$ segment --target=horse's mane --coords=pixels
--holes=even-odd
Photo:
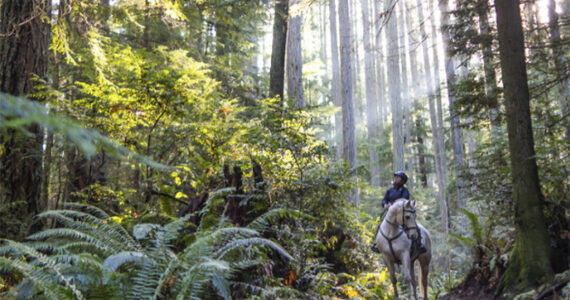
[[[401,202],[401,205],[404,205],[406,201],[410,201],[409,200],[404,198],[399,198],[401,199],[397,199],[392,205],[396,205],[396,204],[400,205]]]

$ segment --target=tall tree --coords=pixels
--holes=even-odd
[[[436,179],[438,187],[438,199],[441,217],[441,227],[445,237],[448,233],[448,214],[447,201],[445,191],[446,183],[441,160],[442,144],[439,139],[444,139],[440,136],[440,132],[438,129],[437,114],[435,102],[438,95],[438,81],[434,81],[431,74],[437,74],[437,58],[436,51],[434,51],[434,70],[432,73],[427,44],[427,37],[425,28],[427,22],[420,26],[421,37],[423,37],[422,48],[427,87],[428,95],[428,101],[430,116],[430,121],[433,140],[435,163]],[[422,0],[417,0],[418,14],[420,22],[424,19]],[[434,18],[432,18],[431,22],[435,22]],[[447,260],[445,260],[445,266],[447,264]]]
[[[401,93],[400,55],[398,35],[398,18],[395,7],[397,2],[394,0],[386,0],[384,3],[384,8],[388,15],[388,19],[386,24],[388,51],[388,57],[387,61],[388,69],[388,87],[392,113],[393,152],[393,167],[394,171],[403,170],[405,169],[403,122],[402,104]]]
[[[0,92],[11,94],[17,96],[27,96],[37,101],[43,100],[33,95],[37,81],[32,79],[37,76],[40,80],[46,79],[48,68],[48,60],[50,33],[49,19],[51,11],[51,1],[33,0],[7,0],[1,2],[0,15],[0,70]],[[19,238],[25,236],[29,232],[32,218],[39,211],[41,192],[42,154],[43,133],[39,125],[32,125],[27,129],[30,134],[13,131],[9,131],[0,133],[0,144],[3,149],[0,158],[0,224],[2,231],[1,237]]]
[[[385,61],[383,37],[385,33],[383,19],[379,17],[382,13],[382,9],[380,6],[380,1],[374,1],[374,18],[372,18],[373,26],[374,30],[376,59],[376,68],[377,90],[378,102],[379,126],[382,130],[387,119],[385,89],[386,86],[385,81]]]
[[[352,81],[353,69],[351,58],[351,25],[349,17],[348,4],[348,0],[339,0],[339,17],[340,39],[340,46],[342,93],[342,102],[343,138],[343,158],[348,161],[351,172],[356,172],[356,141],[355,132],[354,109],[353,90]],[[358,203],[358,190],[355,186],[355,191],[349,197],[351,203]],[[356,174],[354,174],[353,180],[355,184],[357,180]]]
[[[499,135],[500,131],[499,106],[497,92],[497,88],[495,67],[493,63],[493,54],[492,43],[493,39],[491,33],[488,17],[489,7],[489,0],[479,0],[477,13],[479,20],[479,29],[481,37],[481,45],[483,57],[483,65],[485,77],[485,89],[490,108],[489,114],[491,125],[491,135],[494,142],[496,142],[500,137]]]
[[[403,119],[405,121],[404,128],[405,163],[404,169],[409,175],[408,186],[412,189],[413,182],[413,178],[411,175],[413,171],[412,164],[413,166],[413,156],[410,154],[412,149],[410,145],[411,139],[410,107],[410,97],[408,75],[408,67],[407,60],[409,47],[406,47],[406,40],[409,28],[406,25],[406,17],[404,11],[404,1],[398,1],[398,13],[399,27],[401,28],[400,41],[400,65],[401,69],[402,91]]]
[[[530,98],[527,80],[525,57],[524,39],[519,4],[519,0],[495,0],[501,67],[506,106],[507,126],[511,163],[515,217],[516,240],[507,269],[502,281],[501,288],[507,288],[516,283],[520,287],[534,286],[549,278],[552,274],[550,243],[543,214],[543,201],[540,189],[535,153],[529,103]]]
[[[335,114],[335,133],[336,155],[336,159],[340,159],[343,155],[342,138],[342,89],[340,70],[338,42],[337,21],[336,0],[329,0],[329,17],[331,41],[331,47],[332,87],[332,96],[334,105],[336,106],[338,110]]]
[[[405,115],[409,116],[410,112],[409,111],[410,107],[415,107],[417,101],[420,94],[420,89],[419,68],[417,60],[417,48],[419,44],[419,41],[417,37],[417,32],[415,28],[412,24],[413,15],[406,2],[405,1],[406,20],[407,36],[408,40],[410,63],[411,83],[410,92],[410,102],[405,111]],[[413,161],[411,153],[411,149],[409,149],[408,158],[408,169],[411,173],[409,186],[411,190],[414,184],[415,174]],[[411,120],[408,126],[408,119],[406,119],[406,137],[411,143],[411,137],[407,136],[412,133],[408,133],[415,124]],[[417,161],[420,163],[424,163],[425,161],[423,157],[423,148],[422,150],[422,157]],[[427,178],[422,174],[422,178],[427,186]],[[421,166],[419,170],[425,170],[425,166]]]
[[[448,98],[451,123],[451,127],[453,151],[455,167],[457,194],[457,202],[459,208],[464,208],[467,200],[467,185],[465,181],[462,177],[462,173],[466,167],[464,144],[462,128],[459,114],[455,106],[457,96],[456,91],[457,80],[455,62],[453,55],[453,47],[450,43],[452,35],[449,29],[450,23],[449,0],[439,0],[439,6],[442,23],[442,40],[445,51],[445,68],[447,83]]]
[[[284,85],[285,57],[287,29],[288,7],[288,0],[275,0],[274,20],[273,31],[273,40],[270,73],[270,96],[280,96],[283,100]]]
[[[444,188],[447,184],[447,160],[445,148],[445,135],[443,119],[443,112],[441,88],[440,69],[439,65],[440,61],[438,46],[438,24],[434,14],[430,15],[431,27],[431,36],[433,48],[433,76],[435,85],[433,89],[435,97],[435,107],[438,136],[437,142],[439,143],[439,152],[435,154],[439,156],[440,162],[439,167],[442,174],[442,179]],[[432,0],[428,2],[430,12],[435,12],[434,3],[438,0]]]
[[[368,141],[369,145],[368,149],[369,153],[369,165],[371,181],[371,186],[380,186],[379,175],[379,160],[378,153],[376,149],[378,144],[378,130],[377,97],[376,92],[377,86],[375,74],[376,68],[374,58],[374,54],[371,39],[371,26],[368,0],[361,0],[363,27],[363,33],[365,56],[365,76],[367,112],[367,119]]]
[[[548,8],[550,35],[553,50],[554,62],[557,77],[559,77],[561,82],[559,86],[559,97],[561,112],[564,117],[568,114],[567,102],[570,98],[570,89],[566,72],[568,69],[564,53],[564,48],[560,34],[559,17],[556,11],[556,0],[549,0]],[[570,125],[566,125],[565,132],[566,138],[570,138]]]
[[[301,35],[302,15],[298,7],[300,0],[291,0],[290,11],[291,12],[288,26],[287,43],[286,49],[287,51],[286,61],[287,65],[287,86],[288,96],[294,101],[296,108],[304,108],[305,105],[304,100],[303,88],[302,67],[303,63],[302,58]]]

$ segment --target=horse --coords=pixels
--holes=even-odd
[[[376,238],[376,244],[388,268],[395,295],[395,299],[399,299],[396,285],[397,281],[395,274],[395,263],[403,263],[402,272],[405,280],[408,284],[410,293],[410,299],[417,300],[414,261],[419,260],[419,269],[420,293],[425,300],[428,300],[427,293],[429,266],[431,259],[431,240],[429,232],[422,226],[416,222],[415,200],[411,201],[402,198],[395,201],[388,210],[379,228]],[[412,241],[420,238],[427,251],[418,255],[417,251],[412,251],[411,247]]]

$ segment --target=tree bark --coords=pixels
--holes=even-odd
[[[551,277],[552,273],[550,243],[543,215],[543,201],[540,189],[535,153],[529,103],[529,92],[527,80],[523,31],[518,0],[495,0],[501,67],[506,106],[507,126],[512,174],[516,237],[514,246],[507,269],[500,286],[501,291],[515,284],[520,288],[537,285]]]
[[[396,1],[392,0],[386,0],[383,7],[388,14],[388,18],[386,25],[388,49],[388,87],[392,113],[393,152],[393,171],[399,171],[405,170],[404,153],[403,117],[400,90],[401,85],[400,61],[398,34],[398,17],[395,9]]]
[[[288,6],[288,0],[275,0],[274,20],[273,31],[273,40],[270,73],[270,96],[273,97],[279,96],[283,101],[284,85],[285,57],[287,28]]]
[[[365,56],[365,76],[366,92],[367,114],[368,145],[369,157],[370,180],[372,186],[379,187],[380,185],[379,170],[379,160],[378,153],[376,149],[378,146],[378,132],[377,97],[376,92],[377,86],[375,74],[375,69],[374,56],[371,39],[371,27],[368,0],[361,0],[363,27],[363,33]]]
[[[354,174],[352,179],[355,184],[355,190],[349,197],[350,202],[354,204],[358,202],[358,189],[356,185],[357,178],[355,173],[356,171],[356,145],[354,115],[354,108],[352,78],[353,73],[352,69],[351,52],[351,26],[349,18],[348,4],[348,0],[339,0],[339,16],[340,36],[341,58],[341,71],[342,91],[342,101],[343,107],[342,111],[343,119],[343,158],[348,161],[350,170]]]
[[[330,0],[329,5],[329,13],[330,27],[331,43],[332,83],[331,81],[332,89],[332,96],[334,105],[339,109],[335,114],[335,131],[336,159],[338,160],[343,157],[342,136],[342,93],[341,88],[342,88],[340,71],[339,52],[338,46],[337,23],[336,0]]]
[[[301,35],[302,15],[298,10],[296,15],[290,15],[288,27],[287,44],[286,48],[287,52],[287,85],[288,97],[292,99],[297,109],[303,109],[305,105],[304,100],[302,74],[302,67],[303,63],[302,58]],[[299,4],[299,0],[291,0],[291,11],[295,10],[295,6]]]
[[[405,4],[406,20],[406,28],[409,51],[410,61],[411,84],[409,89],[410,91],[410,101],[405,110],[406,120],[406,137],[407,141],[411,142],[411,128],[414,126],[413,121],[409,121],[410,115],[410,108],[414,108],[418,100],[420,87],[420,82],[418,70],[417,53],[416,49],[419,42],[417,37],[416,30],[412,23],[412,14],[407,4]],[[411,149],[409,147],[408,158],[408,170],[411,172],[408,187],[413,190],[415,175],[415,170],[413,162]]]
[[[418,159],[419,171],[420,175],[419,177],[423,187],[426,188],[428,187],[427,174],[427,169],[425,159],[425,147],[422,135],[423,131],[423,126],[421,123],[421,119],[419,116],[416,120],[416,130],[417,134],[416,138],[418,150]]]
[[[435,162],[436,177],[438,188],[438,200],[441,217],[441,228],[446,240],[448,233],[448,210],[445,189],[446,188],[445,175],[443,171],[442,158],[443,143],[440,141],[444,139],[440,136],[440,132],[437,119],[436,103],[436,98],[440,97],[439,92],[439,84],[438,65],[437,60],[438,58],[436,49],[434,49],[434,70],[432,71],[428,52],[427,41],[427,37],[422,44],[422,50],[426,76],[426,80],[428,95],[428,101],[430,116],[431,131],[432,131]],[[417,0],[419,20],[424,20],[422,4],[422,0]],[[421,36],[426,38],[425,22],[420,28]],[[432,24],[432,37],[435,41],[435,24]],[[447,256],[444,259],[444,269],[448,268]],[[436,79],[432,79],[432,73]],[[432,18],[432,23],[436,22]],[[432,6],[430,0],[430,8]]]
[[[559,19],[558,13],[556,11],[556,2],[553,0],[549,0],[548,6],[549,20],[550,36],[552,44],[554,60],[554,64],[557,75],[560,79],[561,82],[559,86],[559,99],[561,112],[563,117],[568,115],[567,101],[570,97],[570,88],[568,82],[568,77],[565,75],[568,69],[564,54],[564,46],[563,46],[560,34],[560,27],[558,23]],[[566,122],[565,131],[565,135],[568,140],[570,137],[570,123]]]
[[[375,39],[375,48],[377,89],[378,103],[377,112],[379,116],[379,128],[383,130],[385,121],[388,119],[385,112],[386,108],[385,101],[386,103],[385,90],[385,58],[383,46],[383,40],[382,38],[384,34],[382,18],[378,15],[382,13],[382,9],[380,6],[380,1],[374,1],[374,17],[372,18],[374,31],[373,31]]]
[[[459,114],[455,108],[457,79],[454,60],[452,53],[453,49],[449,42],[452,37],[450,32],[443,27],[442,30],[442,40],[445,51],[445,67],[447,83],[448,96],[451,125],[452,140],[455,169],[457,193],[457,204],[460,209],[465,207],[467,199],[467,185],[462,176],[462,174],[466,167],[464,144],[463,135]],[[449,0],[439,0],[439,7],[442,18],[442,25],[447,26],[451,25],[449,7]]]
[[[401,53],[400,62],[401,71],[402,89],[403,118],[405,122],[404,127],[404,141],[405,157],[404,170],[408,173],[409,179],[407,184],[410,189],[413,187],[413,178],[412,174],[413,170],[413,164],[412,147],[410,146],[411,140],[410,106],[410,98],[408,78],[408,69],[407,58],[409,49],[406,45],[406,39],[410,28],[407,28],[403,1],[398,2],[399,27],[401,28],[400,41],[400,49]]]
[[[485,83],[486,95],[489,102],[490,108],[489,114],[491,126],[491,136],[493,141],[497,143],[500,136],[500,127],[501,125],[499,117],[500,115],[498,99],[495,67],[493,63],[493,58],[492,39],[488,19],[488,13],[489,9],[488,0],[480,0],[478,7],[479,26],[480,34],[482,38],[481,47],[482,45],[483,65],[485,76]]]
[[[3,36],[0,40],[0,92],[11,94],[17,96],[28,96],[35,92],[34,86],[37,82],[31,79],[36,76],[42,79],[46,79],[47,74],[50,32],[50,24],[45,20],[50,18],[51,6],[50,1],[30,0],[5,0],[1,2],[0,32]],[[41,191],[43,130],[36,124],[26,128],[32,135],[28,135],[12,130],[1,132],[0,143],[4,150],[0,157],[0,206],[10,209],[3,209],[0,215],[0,227],[2,231],[0,236],[15,239],[21,238],[28,234],[31,229],[32,217],[39,212]],[[29,96],[36,101],[42,101],[39,97]]]

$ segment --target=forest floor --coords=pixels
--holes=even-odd
[[[513,295],[500,297],[494,294],[495,292],[498,282],[504,271],[504,267],[494,272],[490,272],[487,266],[484,268],[474,268],[470,270],[462,283],[455,287],[447,294],[436,299],[441,300],[469,300],[473,299],[484,300],[505,299],[513,297]],[[542,286],[537,290],[532,289],[520,295],[520,299],[547,300],[570,299],[567,292],[562,291],[563,288],[568,287],[569,281],[566,276],[561,276],[557,283],[546,284]],[[569,272],[564,273],[568,274]]]
[[[484,300],[491,300],[499,298],[495,294],[495,289],[503,270],[496,268],[494,273],[490,271],[488,264],[484,264],[486,266],[477,268],[477,267],[472,268],[466,276],[462,283],[450,290],[449,293],[443,296],[438,298],[438,300],[469,300],[473,299]]]

